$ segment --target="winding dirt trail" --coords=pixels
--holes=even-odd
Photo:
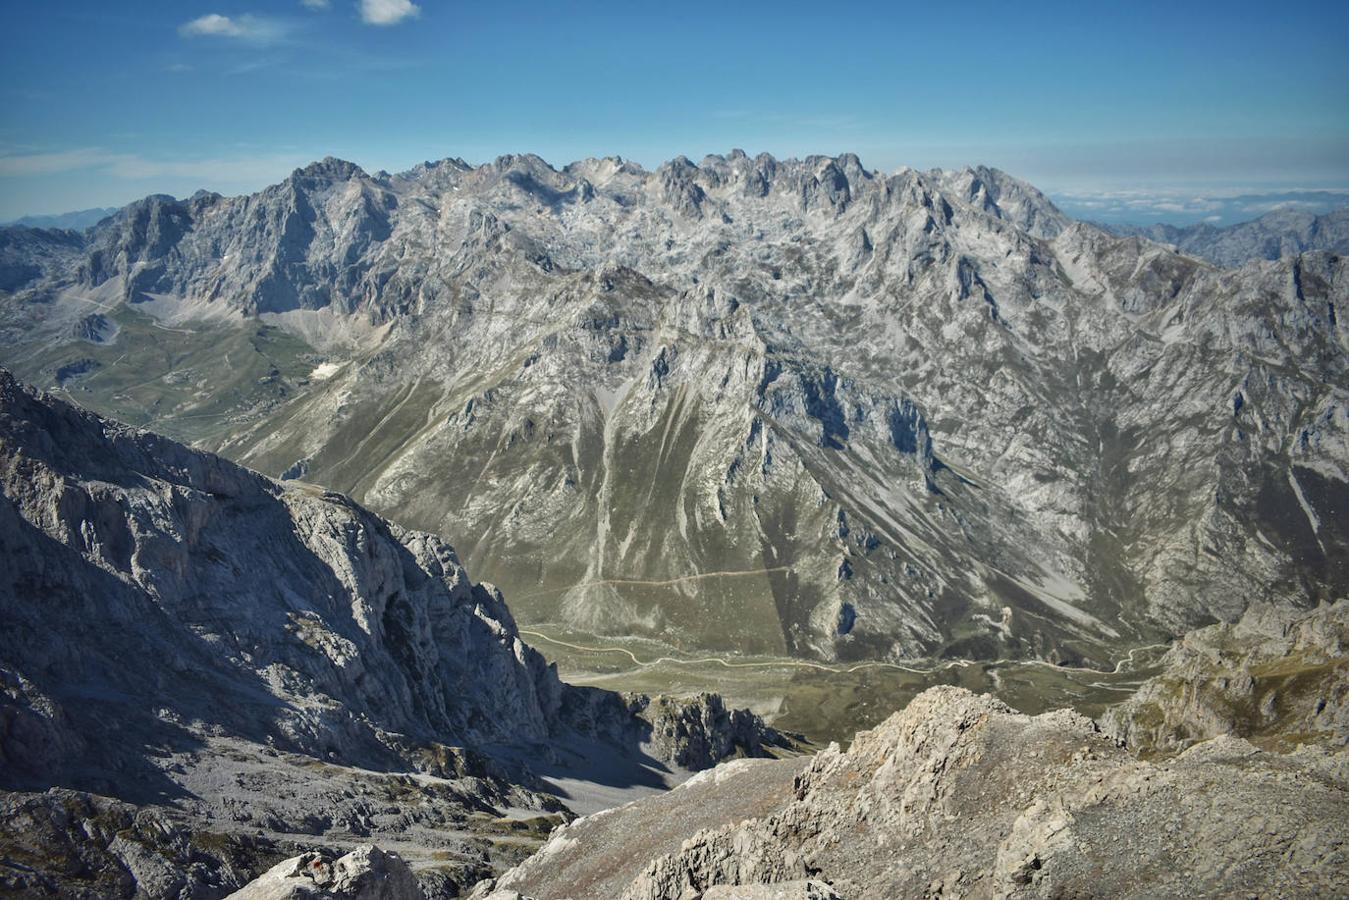
[[[582,588],[606,585],[659,586],[671,586],[677,584],[707,579],[757,576],[769,573],[791,570],[789,565],[747,570],[706,572],[664,580],[620,579],[600,579],[524,594],[515,595],[515,599],[525,599]]]
[[[847,667],[830,665],[800,660],[787,660],[752,662],[733,662],[720,657],[706,657],[688,658],[664,656],[644,662],[629,650],[622,647],[590,647],[561,640],[533,630],[520,629],[521,634],[541,639],[547,642],[585,652],[620,653],[629,657],[636,666],[649,667],[664,663],[687,664],[715,664],[728,668],[806,668],[829,672],[846,674],[869,668],[889,668],[919,674],[926,674],[946,668],[967,666],[975,663],[967,660],[950,661],[942,665],[928,668],[918,668],[892,663],[876,661],[862,663]]]

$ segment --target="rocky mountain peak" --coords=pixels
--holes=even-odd
[[[347,181],[355,179],[365,179],[369,177],[363,169],[354,163],[331,156],[328,156],[321,160],[313,162],[304,167],[295,169],[291,176],[292,180],[322,181],[330,182]]]
[[[967,203],[993,216],[1013,223],[1020,229],[1036,237],[1048,239],[1055,237],[1070,224],[1070,220],[1045,196],[1036,188],[997,169],[980,165],[940,176],[940,180],[954,190]]]

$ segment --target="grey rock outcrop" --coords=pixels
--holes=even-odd
[[[416,877],[406,863],[395,854],[368,844],[340,857],[332,853],[312,852],[283,861],[229,897],[238,900],[395,900],[424,900],[424,895]]]
[[[102,314],[93,313],[79,320],[72,329],[72,334],[79,339],[92,344],[108,344],[115,340],[116,334],[118,329],[115,323]]]
[[[282,854],[271,840],[192,824],[171,810],[137,807],[127,803],[62,789],[53,789],[42,794],[0,792],[0,894],[19,897],[55,897],[99,899],[114,897],[218,897],[242,887],[259,868],[268,866]]]
[[[1234,735],[1271,749],[1287,749],[1310,744],[1343,751],[1349,744],[1349,600],[1342,600],[1306,612],[1265,604],[1254,606],[1236,623],[1216,625],[1185,634],[1160,661],[1162,672],[1146,682],[1130,699],[1107,710],[1103,726],[1134,749],[1147,752],[1173,752],[1220,735]]]
[[[703,693],[691,698],[664,696],[633,695],[629,697],[629,707],[637,717],[651,725],[647,742],[651,753],[658,758],[690,770],[704,770],[725,760],[741,757],[764,757],[767,745],[790,747],[789,739],[765,725],[761,717],[745,709],[727,709],[720,695]]]

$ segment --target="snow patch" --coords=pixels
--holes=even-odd
[[[1310,525],[1323,554],[1327,551],[1319,536],[1320,523],[1319,518],[1307,500],[1291,467],[1288,471],[1289,483]]]
[[[324,362],[319,365],[312,371],[308,377],[312,380],[325,380],[333,376],[341,368],[340,364],[331,362]]]

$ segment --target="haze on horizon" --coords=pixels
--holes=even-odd
[[[430,0],[151,1],[116,9],[88,0],[58,4],[7,4],[0,33],[0,220],[125,203],[150,193],[251,192],[326,154],[351,159],[369,170],[403,170],[423,160],[455,156],[482,163],[504,153],[534,152],[558,166],[586,156],[622,155],[650,167],[681,154],[695,159],[737,147],[782,157],[856,152],[870,169],[994,165],[1040,186],[1073,215],[1106,221],[1237,222],[1289,201],[1324,208],[1349,188],[1349,8],[1328,2],[1166,4],[1147,2],[1087,11],[1071,3],[967,4],[958,14],[932,5],[864,3],[844,11],[798,2],[725,8],[708,2],[645,9],[591,2],[564,9],[533,2],[489,8]]]

